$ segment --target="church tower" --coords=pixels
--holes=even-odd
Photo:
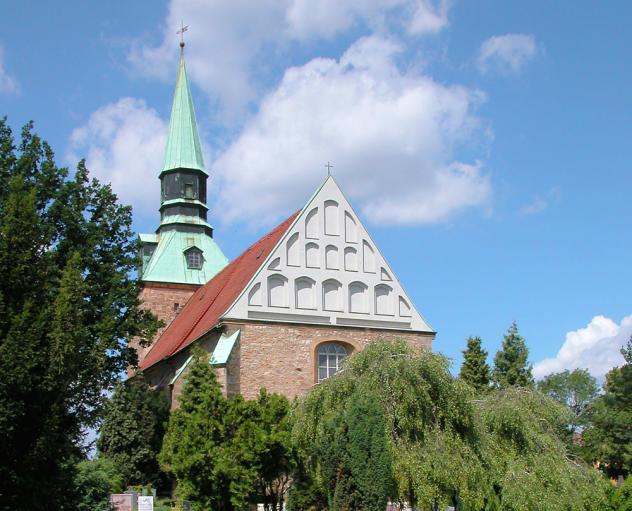
[[[140,234],[142,266],[140,270],[142,283],[141,299],[152,312],[168,326],[195,291],[211,279],[229,262],[213,239],[213,229],[207,220],[207,182],[208,178],[203,159],[192,98],[184,60],[184,42],[180,42],[180,59],[172,107],[169,130],[165,151],[164,163],[159,175],[161,185],[160,208],[160,223],[154,234]],[[138,348],[138,355],[141,362],[149,348]],[[162,329],[157,333],[156,338],[162,334]]]

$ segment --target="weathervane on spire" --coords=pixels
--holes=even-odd
[[[180,35],[180,45],[181,49],[183,49],[185,45],[184,40],[184,31],[185,33],[188,29],[188,26],[185,26],[183,25],[183,21],[181,19],[181,28],[176,33]]]

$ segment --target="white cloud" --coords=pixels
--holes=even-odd
[[[19,86],[17,80],[13,77],[9,75],[4,66],[4,48],[0,45],[0,93],[14,94],[20,92]]]
[[[481,72],[486,72],[490,70],[496,70],[506,74],[515,74],[520,72],[527,63],[537,55],[538,49],[534,36],[526,34],[507,34],[499,36],[494,36],[484,41],[479,49],[477,60],[478,67]]]
[[[480,164],[459,162],[453,154],[460,144],[480,135],[479,122],[473,111],[483,94],[463,87],[442,85],[425,76],[400,71],[393,62],[394,55],[401,49],[396,43],[382,38],[370,37],[359,40],[338,60],[318,58],[300,67],[288,69],[277,89],[264,98],[258,114],[248,122],[240,135],[213,165],[219,175],[221,187],[217,210],[228,221],[248,221],[268,224],[288,214],[310,195],[324,176],[324,163],[330,159],[334,164],[334,176],[369,220],[385,224],[411,224],[442,221],[463,208],[485,205],[491,194],[491,185]]]
[[[624,360],[620,352],[621,347],[626,343],[632,334],[632,315],[625,317],[619,325],[611,319],[604,316],[599,315],[594,317],[586,327],[567,333],[564,343],[555,357],[546,359],[536,363],[533,370],[534,376],[538,379],[554,372],[579,368],[588,369],[591,374],[600,379],[612,368],[623,364]]]
[[[129,55],[131,62],[141,73],[170,80],[175,76],[178,51],[176,33],[183,19],[190,26],[185,35],[187,66],[190,79],[211,96],[220,98],[227,111],[238,112],[250,101],[256,98],[252,71],[258,55],[263,65],[269,58],[264,51],[264,47],[278,40],[284,28],[284,2],[276,0],[220,0],[210,2],[206,0],[171,0],[164,26],[162,41],[159,46],[136,46]]]
[[[114,191],[122,203],[134,205],[135,216],[147,214],[157,215],[159,188],[158,174],[162,168],[167,131],[167,123],[160,118],[155,110],[149,108],[143,100],[127,97],[102,107],[93,113],[85,125],[74,130],[71,135],[69,153],[67,158],[72,165],[85,156],[87,166],[91,173],[104,183],[111,183]]]
[[[436,4],[429,0],[419,0],[416,4],[408,29],[411,34],[433,34],[439,32],[448,25],[448,8],[447,1],[443,0]]]
[[[290,0],[286,11],[287,31],[289,36],[300,40],[310,38],[330,38],[348,29],[357,23],[363,22],[374,29],[382,29],[388,15],[392,15],[406,28],[409,33],[416,35],[437,33],[448,25],[448,8],[446,0],[350,0],[343,1],[334,0]]]
[[[544,211],[553,203],[559,200],[560,196],[560,192],[557,187],[551,189],[544,195],[535,195],[530,202],[518,209],[517,214],[520,216],[527,216],[536,215]]]
[[[518,210],[518,214],[521,216],[526,216],[535,215],[540,213],[544,211],[548,206],[548,201],[540,196],[535,196],[532,201],[525,205]]]
[[[446,0],[256,0],[218,0],[210,2],[206,0],[170,0],[161,43],[157,46],[138,44],[130,51],[129,60],[140,73],[168,80],[173,77],[177,55],[177,31],[182,19],[190,25],[187,34],[187,62],[191,80],[215,100],[219,98],[222,105],[229,114],[238,115],[248,103],[258,100],[261,88],[257,78],[262,70],[269,72],[270,58],[291,43],[315,39],[328,40],[360,23],[377,30],[383,26],[389,16],[397,18],[395,23],[406,26],[409,33],[416,35],[436,33],[448,24]]]

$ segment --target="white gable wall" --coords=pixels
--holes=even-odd
[[[329,177],[301,212],[288,231],[263,263],[249,284],[224,316],[228,319],[247,319],[280,322],[292,322],[433,332],[421,317],[333,179]]]

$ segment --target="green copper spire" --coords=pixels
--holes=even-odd
[[[168,138],[166,146],[164,163],[162,172],[182,168],[199,170],[205,173],[204,165],[192,98],[185,66],[183,46],[181,43],[181,54],[172,108]]]
[[[161,184],[160,225],[154,234],[140,234],[142,262],[141,274],[143,282],[160,282],[200,286],[207,282],[226,266],[228,261],[213,239],[213,228],[207,221],[208,208],[206,204],[208,175],[205,171],[191,95],[184,62],[182,49],[173,104],[164,165],[159,177]],[[184,40],[179,45],[184,49]],[[187,29],[183,26],[180,33]]]

